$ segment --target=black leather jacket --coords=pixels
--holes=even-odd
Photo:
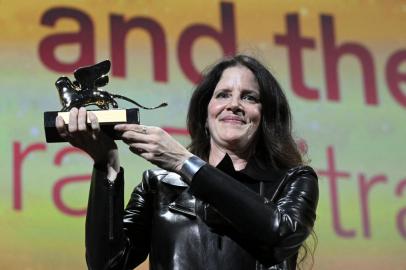
[[[132,269],[145,260],[149,254],[150,269],[156,270],[167,269],[190,270],[209,269],[233,270],[244,269],[295,269],[298,250],[313,228],[318,197],[317,174],[309,167],[303,166],[284,171],[277,171],[258,167],[255,162],[249,162],[245,170],[238,172],[234,171],[231,160],[226,156],[217,168],[206,165],[200,169],[189,186],[182,181],[179,175],[163,170],[149,170],[144,172],[142,181],[134,190],[125,211],[123,202],[124,192],[123,169],[114,183],[106,181],[106,173],[95,166],[92,178],[86,223],[86,258],[89,269]]]

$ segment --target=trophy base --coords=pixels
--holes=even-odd
[[[133,108],[131,109],[122,109],[100,110],[91,110],[97,117],[102,131],[111,137],[116,140],[120,139],[120,133],[114,130],[114,125],[122,123],[140,124],[139,113],[139,108]],[[69,122],[69,112],[48,111],[50,112],[44,112],[44,124],[46,140],[47,143],[61,142],[65,142],[67,141],[60,137],[55,125],[55,120],[58,115],[62,116],[62,117],[67,125]],[[86,122],[90,123],[89,118]]]

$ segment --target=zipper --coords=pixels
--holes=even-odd
[[[108,222],[109,228],[109,239],[110,241],[114,240],[114,197],[113,199],[114,191],[114,182],[109,180],[108,181],[108,214],[109,218]]]
[[[260,196],[263,197],[264,197],[264,184],[262,180],[260,183]]]
[[[168,205],[168,207],[169,209],[176,212],[176,211],[182,213],[187,216],[195,218],[196,216],[196,214],[192,211],[185,207],[179,206],[181,205],[177,205],[174,203],[172,203]]]

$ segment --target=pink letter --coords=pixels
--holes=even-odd
[[[18,211],[22,209],[22,166],[23,162],[29,153],[36,151],[45,151],[47,146],[43,143],[37,143],[29,145],[25,150],[21,150],[21,146],[20,142],[14,142],[13,145],[13,191],[14,197],[13,204],[13,208]]]
[[[76,216],[82,216],[86,214],[86,208],[80,209],[75,209],[71,208],[64,203],[61,196],[62,190],[65,185],[81,182],[87,182],[92,176],[88,174],[86,175],[80,175],[67,177],[59,179],[55,184],[53,188],[52,196],[56,206],[61,212],[67,215]],[[86,154],[78,148],[76,148],[69,146],[62,149],[56,153],[54,160],[54,164],[57,166],[61,166],[63,158],[65,155],[73,153]]]
[[[286,35],[275,35],[275,40],[276,44],[284,45],[288,48],[289,60],[289,64],[291,71],[291,82],[293,90],[297,95],[303,98],[316,100],[319,99],[319,93],[317,89],[308,87],[305,85],[303,77],[302,49],[307,48],[315,48],[315,43],[314,39],[301,37],[298,19],[298,14],[292,14],[286,16],[287,31]]]
[[[387,182],[387,179],[385,175],[378,175],[374,176],[368,181],[365,176],[366,175],[360,174],[359,177],[359,186],[360,196],[361,212],[362,220],[364,235],[366,238],[370,238],[371,235],[370,230],[370,221],[369,217],[368,200],[368,195],[372,186],[373,186],[380,182]]]
[[[158,22],[149,18],[139,17],[130,19],[126,22],[122,15],[111,15],[110,19],[111,21],[111,38],[112,74],[121,77],[126,77],[126,58],[125,41],[129,30],[137,28],[144,28],[150,35],[153,47],[154,79],[157,81],[164,82],[168,81],[167,61],[167,56],[165,34],[163,29]]]
[[[399,212],[397,216],[397,226],[399,231],[402,236],[402,237],[406,239],[406,206],[399,211]],[[400,181],[396,188],[395,193],[397,197],[403,196],[402,195],[406,188],[406,179],[402,179],[404,180]]]
[[[44,64],[46,66],[50,69],[57,72],[71,72],[78,67],[92,64],[95,62],[94,43],[94,37],[93,24],[90,17],[82,11],[70,8],[54,8],[47,11],[41,18],[41,25],[54,26],[59,19],[64,18],[72,19],[78,23],[80,30],[76,33],[62,33],[50,35],[41,40],[39,46],[39,52],[40,58]],[[67,44],[78,44],[80,47],[80,53],[77,61],[70,63],[63,62],[56,58],[55,52],[58,47]]]
[[[334,150],[330,145],[327,150],[327,170],[318,170],[318,174],[322,176],[326,176],[330,183],[330,192],[332,208],[333,216],[333,226],[337,234],[342,237],[347,237],[347,238],[355,236],[355,230],[347,230],[342,227],[340,221],[339,208],[338,187],[338,183],[339,178],[347,178],[351,175],[347,172],[337,170],[335,165]]]
[[[386,69],[386,77],[389,89],[391,93],[398,103],[405,107],[406,107],[406,101],[405,88],[402,90],[400,86],[403,81],[404,85],[406,82],[406,73],[401,73],[399,68],[402,64],[406,64],[406,50],[401,50],[403,51],[398,51],[392,55],[390,57],[387,64]]]
[[[363,72],[364,91],[366,96],[365,100],[368,105],[374,105],[378,104],[378,101],[373,59],[371,53],[366,48],[359,44],[355,43],[346,43],[339,46],[336,46],[334,25],[332,16],[323,15],[321,18],[322,38],[325,70],[327,87],[327,97],[329,100],[338,101],[340,100],[340,94],[338,78],[338,62],[339,58],[346,54],[351,54],[357,57],[360,62]]]
[[[221,31],[216,30],[210,26],[202,24],[197,24],[190,26],[184,30],[180,37],[177,50],[178,56],[182,70],[190,81],[197,83],[201,78],[200,72],[195,67],[192,60],[192,48],[195,41],[200,37],[209,37],[217,41],[222,48],[224,55],[234,55],[236,51],[235,38],[235,28],[233,8],[233,3],[221,3]]]

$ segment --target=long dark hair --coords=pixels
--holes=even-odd
[[[191,142],[188,148],[194,154],[207,161],[209,157],[210,149],[210,136],[206,127],[207,113],[208,105],[212,97],[215,88],[221,77],[224,70],[231,67],[238,66],[243,66],[251,70],[258,82],[260,94],[260,101],[262,105],[262,113],[261,122],[254,141],[254,150],[251,154],[261,163],[276,169],[288,169],[303,164],[304,162],[297,145],[292,136],[292,122],[290,109],[285,94],[277,81],[268,69],[255,58],[245,55],[237,55],[237,56],[226,58],[216,64],[204,73],[202,79],[195,89],[190,102],[187,118],[187,127],[191,137]],[[304,242],[298,260],[298,266],[300,270],[306,259],[310,254],[311,263],[310,268],[312,268],[317,240],[316,234],[312,230],[311,234],[314,241],[311,247]]]
[[[262,105],[262,114],[260,126],[256,134],[255,145],[253,153],[254,157],[263,164],[279,169],[288,169],[299,165],[303,163],[302,157],[292,136],[291,117],[290,109],[286,98],[279,84],[267,68],[254,58],[244,55],[237,55],[237,56],[226,58],[216,64],[205,73],[201,81],[197,86],[192,96],[189,107],[187,119],[187,127],[191,137],[191,142],[189,146],[190,151],[203,159],[208,160],[210,149],[210,137],[206,129],[207,109],[214,90],[221,77],[224,70],[231,67],[238,66],[243,66],[251,70],[258,82],[260,94],[260,101]]]

